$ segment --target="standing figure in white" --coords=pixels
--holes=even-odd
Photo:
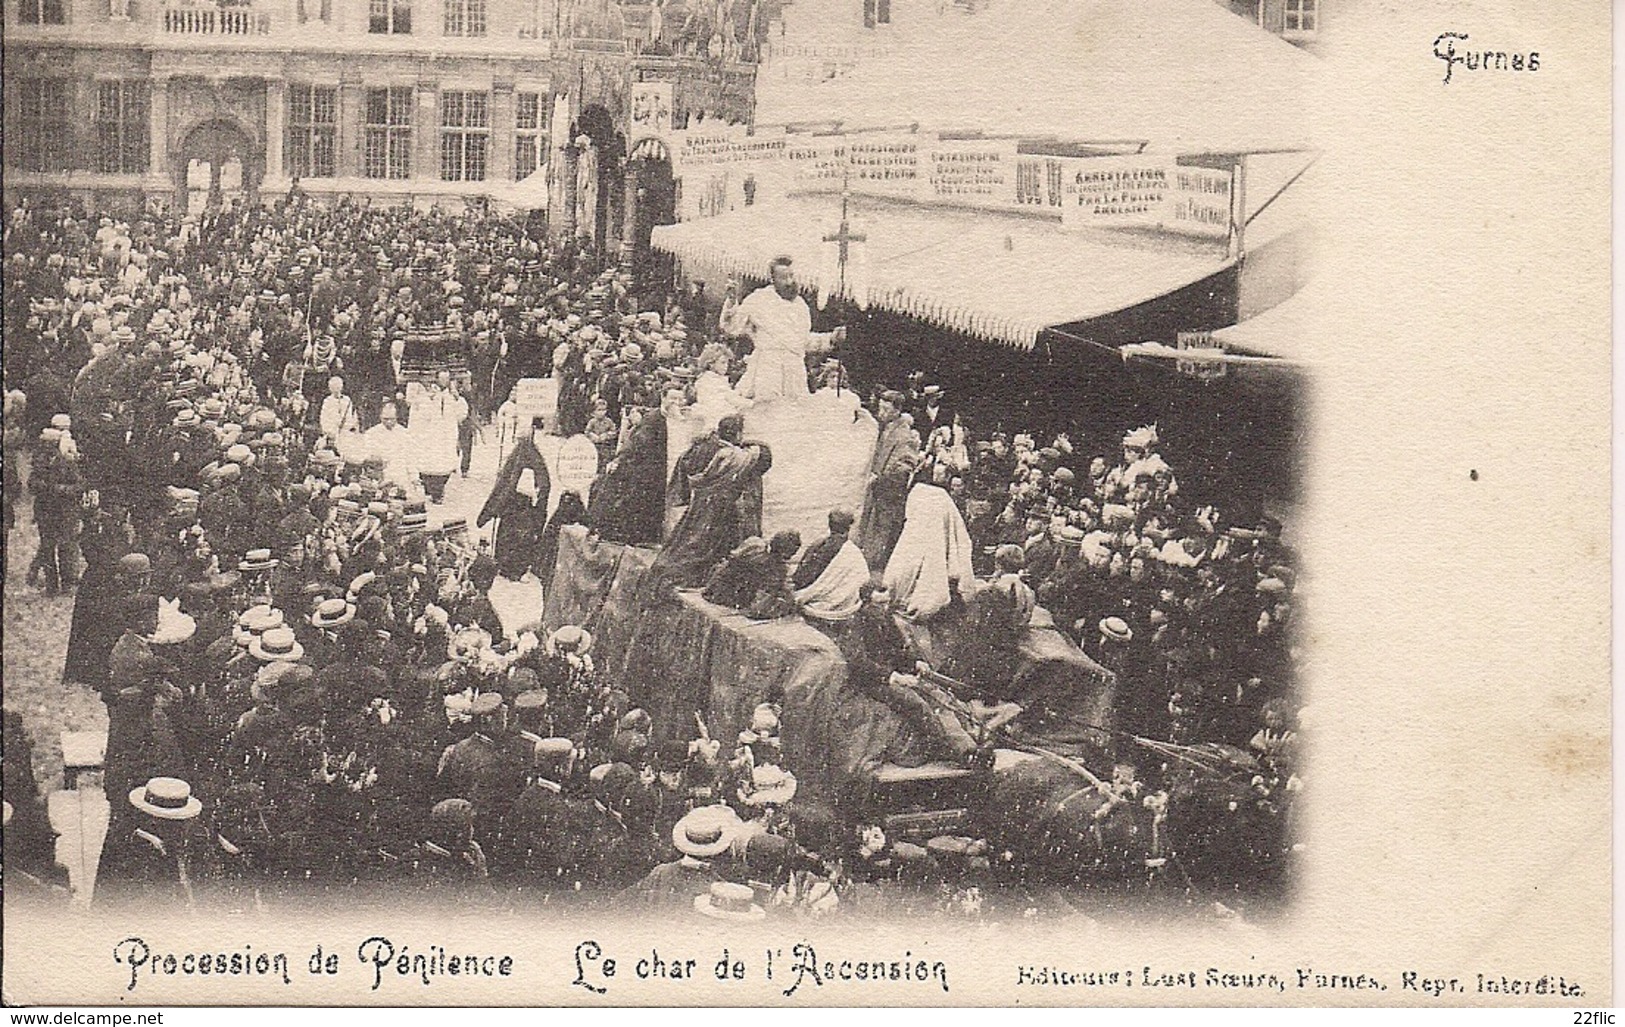
[[[760,403],[780,399],[803,399],[809,396],[805,358],[807,352],[822,352],[846,340],[845,326],[821,334],[811,331],[811,314],[807,303],[797,292],[791,258],[783,255],[770,262],[770,285],[761,287],[740,301],[730,286],[721,317],[721,328],[729,334],[750,336],[755,346],[747,361],[747,370],[735,390],[742,396]]]

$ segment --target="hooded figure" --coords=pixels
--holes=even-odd
[[[908,496],[902,533],[885,568],[884,581],[899,609],[910,619],[926,620],[947,607],[955,593],[966,597],[975,585],[970,537],[962,516],[945,489],[937,485],[921,482],[913,486]]]
[[[546,586],[550,587],[555,569],[561,531],[567,525],[586,524],[588,519],[587,510],[577,492],[570,490],[562,493],[558,506],[548,521],[540,542],[535,563],[535,571]]]
[[[693,588],[704,584],[713,568],[747,537],[760,534],[760,501],[761,477],[771,465],[771,451],[759,443],[746,444],[742,439],[743,419],[733,414],[719,424],[718,447],[702,471],[688,478],[692,498],[668,541],[648,572],[648,594],[655,595],[664,584]]]
[[[498,520],[495,541],[495,558],[501,575],[516,581],[537,566],[542,537],[546,527],[551,483],[547,465],[535,441],[535,435],[542,433],[543,419],[535,418],[531,435],[520,438],[506,459],[490,494],[477,519],[477,526],[482,527],[493,520]]]
[[[590,521],[602,539],[638,545],[648,545],[660,542],[664,517],[668,434],[666,417],[654,411],[645,411],[618,455],[612,459],[591,491]]]

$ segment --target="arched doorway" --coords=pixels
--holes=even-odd
[[[625,137],[616,129],[613,117],[602,105],[585,106],[577,120],[573,137],[580,149],[577,159],[578,183],[576,193],[578,205],[576,223],[578,236],[590,238],[601,251],[616,244],[615,236],[619,225],[623,198],[620,183],[626,155]]]
[[[632,148],[628,163],[629,201],[631,205],[629,241],[633,268],[649,281],[665,281],[672,271],[669,255],[653,252],[649,244],[654,226],[676,223],[676,185],[669,150],[662,141],[651,137],[640,141]]]
[[[186,133],[174,157],[176,205],[181,210],[218,209],[228,202],[235,204],[257,202],[259,184],[263,176],[263,151],[236,122],[228,119],[213,119],[199,124]]]

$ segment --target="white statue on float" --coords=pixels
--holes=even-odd
[[[725,333],[750,337],[753,345],[745,373],[733,392],[746,417],[746,437],[767,443],[772,453],[772,465],[764,479],[763,531],[799,530],[805,540],[818,537],[826,531],[828,510],[838,506],[858,511],[864,495],[866,470],[879,427],[851,391],[843,388],[838,374],[827,377],[817,393],[808,391],[807,355],[828,352],[847,338],[845,326],[826,332],[813,332],[810,307],[797,290],[792,260],[779,256],[769,266],[770,283],[740,300],[731,286],[725,299],[720,325]]]

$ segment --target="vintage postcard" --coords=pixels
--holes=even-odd
[[[1452,0],[4,0],[4,1002],[21,1006],[1548,1006],[1579,1012],[1613,1005],[1610,621],[1610,29],[1603,3]]]

